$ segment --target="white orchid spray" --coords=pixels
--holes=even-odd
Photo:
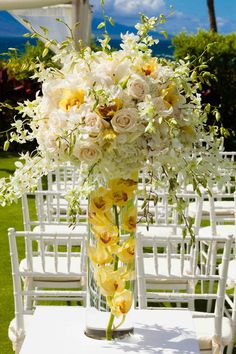
[[[42,84],[42,92],[37,94],[36,99],[32,102],[27,101],[18,107],[24,119],[15,121],[12,125],[13,130],[8,136],[6,148],[11,141],[22,143],[36,138],[38,145],[36,156],[25,158],[26,167],[17,169],[13,178],[1,180],[0,188],[0,202],[4,205],[19,197],[24,190],[35,188],[37,178],[46,173],[47,169],[68,161],[77,166],[83,173],[84,177],[81,181],[81,193],[89,192],[95,183],[98,188],[101,181],[119,177],[128,178],[132,172],[145,168],[150,178],[150,182],[161,183],[165,182],[169,189],[175,189],[179,174],[187,181],[196,185],[200,183],[207,184],[207,179],[212,177],[212,170],[217,176],[217,148],[214,129],[206,130],[207,113],[208,109],[203,109],[198,91],[198,82],[189,68],[189,62],[173,62],[152,57],[151,46],[156,42],[148,32],[163,20],[163,16],[148,18],[142,14],[140,23],[136,25],[137,34],[129,33],[121,35],[121,49],[116,51],[109,50],[109,35],[105,32],[101,51],[96,52],[88,47],[77,50],[71,46],[71,40],[58,46],[58,51],[53,59],[57,67],[43,69],[42,65],[37,66],[35,75]],[[199,143],[203,140],[209,142],[212,146],[208,151]],[[27,177],[32,183],[16,183],[16,179],[23,180]],[[14,182],[14,197],[9,191],[13,189]]]

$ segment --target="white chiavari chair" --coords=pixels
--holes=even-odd
[[[29,296],[36,306],[43,301],[65,302],[72,301],[82,301],[85,305],[86,295],[86,291],[81,285],[81,279],[86,277],[86,275],[83,269],[80,248],[72,246],[75,242],[83,241],[80,237],[74,234],[70,234],[60,235],[54,234],[26,232],[17,232],[13,229],[8,229],[9,236],[13,283],[13,287],[15,311],[15,318],[11,321],[8,332],[11,341],[16,354],[20,353],[20,349],[34,312],[34,307],[29,310],[24,307],[24,299]],[[25,242],[26,254],[25,266],[22,266],[22,261],[20,259],[21,248],[23,242]],[[50,252],[45,246],[50,239],[51,243],[53,238],[54,248]],[[32,279],[32,287],[25,286],[28,279]],[[64,283],[64,287],[60,288],[62,279]],[[50,277],[51,283],[47,282]],[[22,283],[22,278],[24,281],[24,287]],[[64,245],[62,249],[61,242]],[[62,242],[59,241],[63,238]]]
[[[57,191],[40,190],[33,193],[26,193],[22,195],[22,207],[24,227],[25,231],[42,231],[62,233],[67,232],[74,232],[83,235],[87,235],[87,210],[82,209],[79,205],[75,213],[75,226],[72,225],[72,218],[65,192]]]
[[[201,220],[203,199],[199,195],[190,193],[177,193],[174,200],[170,200],[169,194],[165,192],[157,192],[156,196],[157,198],[155,202],[152,200],[149,202],[150,206],[150,211],[152,214],[152,222],[148,225],[144,221],[142,224],[142,218],[138,219],[141,221],[137,225],[137,232],[141,233],[144,236],[156,236],[159,234],[168,236],[172,234],[174,235],[178,234],[182,235],[183,231],[186,227],[186,221],[191,216],[189,210],[189,205],[194,202],[195,204],[195,214],[193,223],[192,228],[193,233],[197,234],[200,226]]]
[[[159,306],[168,303],[173,306],[177,306],[180,302],[184,308],[190,306],[190,310],[197,309],[199,302],[206,303],[209,299],[214,300],[214,307],[212,313],[193,311],[193,318],[201,352],[206,353],[223,353],[223,349],[231,342],[232,336],[232,332],[229,320],[223,316],[223,310],[227,271],[231,248],[232,238],[228,237],[226,238],[217,236],[201,238],[197,236],[193,244],[188,236],[184,239],[180,236],[165,238],[156,237],[155,239],[142,237],[139,233],[137,237],[137,281],[138,303],[139,307],[143,308]],[[208,250],[209,258],[215,243],[219,242],[223,245],[222,270],[220,274],[211,274],[209,265],[203,269],[199,264],[199,255],[202,241],[208,243]],[[170,290],[163,291],[162,284],[165,282],[181,281],[186,281],[187,285],[185,291],[177,292]],[[146,265],[150,258],[154,264],[155,274],[150,274]],[[151,289],[149,287],[150,279],[155,282],[156,287]],[[208,284],[212,281],[215,285],[210,293]],[[166,242],[166,247],[163,251],[163,242]]]

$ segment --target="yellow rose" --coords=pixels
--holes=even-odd
[[[120,260],[124,263],[130,263],[134,262],[135,252],[135,242],[134,238],[129,238],[121,244],[122,245],[118,248],[116,253]]]
[[[123,221],[122,228],[126,231],[131,232],[135,232],[136,228],[137,218],[137,208],[135,207],[131,207],[133,208],[129,208],[127,212],[126,211],[123,217]]]
[[[113,296],[117,291],[120,292],[124,290],[125,286],[125,281],[121,276],[121,269],[114,271],[111,267],[107,266],[109,267],[98,267],[95,273],[95,278],[99,287],[100,287],[101,291],[101,293],[105,296]]]
[[[103,265],[104,265],[113,261],[113,257],[112,256],[106,248],[102,245],[98,243],[96,248],[89,245],[88,248],[87,252],[90,259],[94,264]]]
[[[128,313],[132,305],[133,298],[132,293],[130,290],[125,289],[121,292],[116,292],[113,298],[112,299],[108,299],[108,304],[111,309],[111,312],[117,317],[121,316],[119,315],[124,315]]]
[[[84,90],[80,89],[76,90],[66,89],[63,90],[62,98],[59,103],[59,107],[65,111],[70,111],[70,110],[73,106],[77,106],[78,109],[83,102],[84,104]]]

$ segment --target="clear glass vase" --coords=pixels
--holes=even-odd
[[[107,185],[91,193],[89,203],[89,228],[88,253],[88,274],[87,279],[88,283],[86,321],[86,325],[85,334],[90,337],[98,339],[105,339],[110,340],[114,338],[127,336],[133,333],[132,310],[134,306],[135,259],[135,239],[137,212],[136,196],[137,188],[137,178],[127,179],[117,178],[108,181]]]

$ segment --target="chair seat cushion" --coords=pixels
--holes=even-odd
[[[231,225],[227,224],[229,225],[216,225],[216,234],[220,236],[225,236],[234,235],[235,238],[236,236],[236,229],[235,225]],[[212,228],[211,226],[207,226],[199,229],[199,235],[202,236],[211,236],[212,232]]]
[[[168,237],[172,235],[182,235],[182,228],[173,226],[166,226],[149,225],[149,227],[148,231],[146,225],[142,225],[138,224],[137,227],[137,232],[139,232],[143,235],[141,236],[152,237],[159,236],[163,237],[164,236]]]
[[[46,223],[41,226],[36,226],[33,230],[33,232],[37,233],[41,231],[47,232],[50,233],[56,233],[63,234],[74,233],[80,235],[87,235],[88,233],[88,228],[86,224],[81,224],[77,225],[73,228],[66,224],[46,224]]]
[[[30,327],[33,316],[29,314],[30,315],[24,315],[24,332],[23,330],[17,331],[16,326],[16,320],[15,318],[11,321],[9,326],[8,329],[8,336],[12,343],[13,349],[14,351],[19,352],[22,345],[25,337],[25,332],[26,334],[29,327]]]
[[[233,218],[234,214],[234,201],[224,200],[222,201],[217,201],[214,203],[215,207],[215,212],[216,216],[232,216]],[[209,201],[204,201],[202,207],[202,215],[205,216],[209,216],[210,214],[210,205]],[[193,217],[196,215],[197,206],[196,202],[191,202],[189,205],[189,215]]]
[[[199,344],[200,350],[210,350],[213,348],[216,350],[212,352],[214,353],[218,353],[217,349],[219,343],[220,343],[219,339],[215,338],[214,335],[214,321],[215,321],[214,317],[206,317],[206,313],[203,313],[195,312],[193,315],[193,320],[196,333]],[[222,344],[225,346],[229,344],[231,342],[232,338],[232,331],[230,323],[230,321],[228,318],[224,317],[222,323]],[[202,317],[197,317],[202,315]]]
[[[66,275],[68,272],[67,257],[58,256],[58,267],[57,272],[56,271],[55,266],[55,262],[54,257],[45,256],[45,271],[50,274],[46,277],[39,277],[41,276],[34,277],[34,281],[52,281],[59,282],[63,281],[68,282],[73,281],[77,281],[81,279],[81,276],[77,275],[68,277]],[[81,256],[74,257],[76,256],[71,256],[70,272],[75,273],[81,273]],[[35,256],[31,258],[33,259],[32,265],[33,272],[44,273],[42,263],[42,258],[39,256]],[[27,271],[28,269],[27,264],[27,260],[23,259],[20,263],[20,271]],[[64,273],[65,276],[62,275],[58,276],[56,273]]]
[[[178,283],[186,284],[187,280],[185,279],[181,279],[181,260],[178,258],[174,259],[173,257],[171,260],[171,268],[170,273],[171,275],[168,275],[167,257],[159,258],[158,261],[158,268],[156,269],[155,265],[155,261],[153,257],[147,257],[149,258],[144,257],[144,269],[145,277],[147,281],[147,283],[154,283],[165,282],[175,284],[180,284]],[[188,260],[184,260],[183,274],[187,275],[191,273],[190,270],[190,263]],[[196,272],[199,273],[199,269],[197,268]],[[158,278],[155,278],[156,275],[158,275]],[[180,277],[176,280],[175,277]],[[174,278],[171,278],[171,276],[172,274]],[[163,279],[160,277],[163,276]]]
[[[229,261],[228,269],[227,280],[227,288],[229,288],[230,289],[235,287],[236,285],[236,259],[234,259]],[[219,267],[219,272],[221,273],[222,266],[220,264]]]

